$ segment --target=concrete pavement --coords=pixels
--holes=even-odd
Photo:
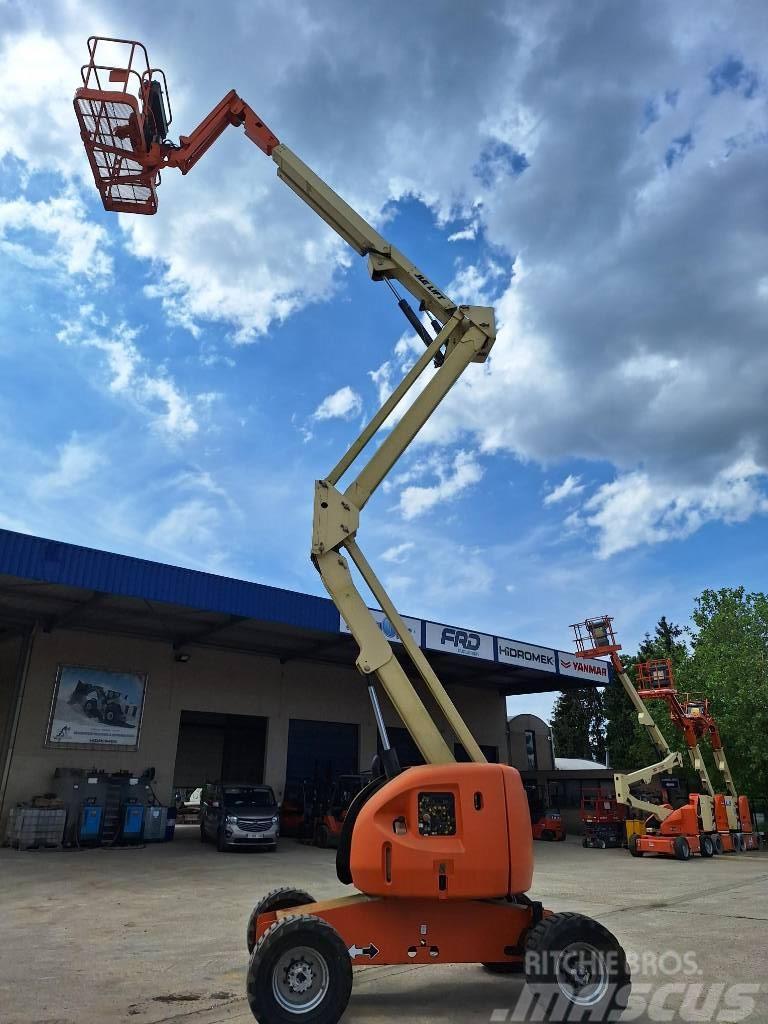
[[[245,925],[252,906],[263,893],[279,885],[296,884],[322,899],[349,891],[335,880],[333,853],[282,840],[278,852],[240,851],[224,854],[199,843],[195,827],[181,827],[174,843],[122,850],[0,852],[0,1021],[4,1024],[108,1024],[127,1020],[136,1024],[253,1022],[244,995],[246,966]],[[598,918],[615,932],[634,961],[633,981],[638,997],[635,1021],[713,1019],[768,1021],[768,990],[740,996],[755,1003],[748,1016],[727,1015],[741,994],[731,986],[762,981],[768,961],[768,852],[687,861],[635,860],[622,850],[584,850],[576,839],[560,844],[535,843],[536,871],[532,895],[554,910],[577,910]],[[478,966],[407,966],[357,969],[352,999],[344,1021],[371,1024],[397,1019],[442,1024],[509,1021],[524,984],[517,978],[489,976]],[[694,1017],[680,1006],[695,999],[712,1001],[710,1016]]]

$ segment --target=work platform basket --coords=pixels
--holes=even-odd
[[[135,41],[97,37],[88,39],[89,62],[81,68],[82,86],[75,94],[74,106],[87,156],[105,209],[111,211],[150,214],[157,212],[157,188],[161,182],[158,167],[153,166],[150,151],[154,143],[164,140],[171,122],[171,115],[164,72],[150,67],[146,47]]]

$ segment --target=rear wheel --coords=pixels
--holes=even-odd
[[[249,918],[246,935],[248,952],[252,954],[256,941],[256,927],[257,919],[261,914],[274,912],[280,910],[286,910],[310,904],[315,902],[315,898],[305,891],[290,887],[281,887],[271,891],[256,904]]]
[[[546,841],[550,842],[554,841],[555,837],[554,833],[551,829],[546,829],[542,831],[542,839]]]
[[[352,983],[351,958],[344,942],[332,926],[322,919],[309,915],[285,916],[268,928],[257,943],[250,961],[247,978],[247,995],[252,1014],[262,1024],[283,1024],[300,1020],[306,1024],[337,1024],[348,1004]]]
[[[525,950],[525,974],[527,983],[550,1004],[564,1009],[563,1001],[582,1019],[597,1021],[615,1020],[627,1004],[630,988],[630,974],[623,949],[611,932],[592,919],[576,913],[562,913],[544,919],[528,933]],[[567,1009],[564,1016],[571,1017]]]
[[[691,851],[690,846],[686,838],[682,836],[677,836],[674,842],[674,854],[677,859],[685,861],[689,859],[691,855]]]
[[[630,854],[634,857],[643,857],[643,851],[638,848],[638,835],[632,835],[629,840],[628,847]]]
[[[712,839],[709,835],[705,834],[700,837],[700,855],[705,858],[711,858],[714,854],[714,845]]]
[[[713,835],[713,846],[715,855],[721,855],[723,852],[723,844],[721,836],[718,834]]]
[[[606,849],[606,842],[603,838],[598,841],[598,845],[600,849]]]

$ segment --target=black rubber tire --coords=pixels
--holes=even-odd
[[[690,846],[686,838],[682,836],[677,836],[674,842],[674,855],[678,860],[686,861],[690,859],[691,853]]]
[[[721,836],[718,834],[713,835],[713,842],[714,852],[715,856],[723,854],[723,844]]]
[[[578,913],[560,913],[544,919],[528,933],[525,946],[525,981],[546,1000],[562,1009],[566,1000],[569,1009],[585,1015],[571,1018],[595,1021],[615,1020],[627,1005],[631,984],[631,978],[624,951],[615,936],[597,921]],[[562,984],[566,973],[561,963],[561,957],[568,947],[579,943],[585,944],[597,953],[605,982],[605,991],[593,1004],[578,1002]]]
[[[587,838],[583,836],[582,841],[582,846],[585,848],[589,848],[589,842]]]
[[[548,829],[542,831],[541,838],[546,841],[551,842],[555,840],[555,833]]]
[[[481,965],[487,973],[501,975],[521,975],[524,971],[524,964],[522,960],[518,962],[501,962],[497,963],[489,962],[485,962]]]
[[[121,710],[114,705],[109,705],[105,708],[104,715],[104,721],[109,724],[119,723],[121,720]]]
[[[247,976],[247,996],[252,1015],[262,1024],[290,1024],[299,1020],[304,1024],[337,1024],[347,1007],[352,987],[352,969],[350,956],[344,941],[332,926],[320,918],[309,915],[291,915],[282,918],[269,927],[257,943],[250,960]],[[273,989],[273,973],[281,957],[296,947],[307,947],[321,954],[328,971],[328,989],[319,1004],[306,1012],[284,1009],[276,999]]]
[[[83,706],[83,710],[88,717],[95,717],[97,714],[97,705],[96,701],[92,700],[87,700]]]
[[[628,847],[630,854],[634,857],[642,857],[644,852],[638,849],[638,836],[634,833],[629,840]]]
[[[286,910],[316,902],[315,898],[305,891],[291,887],[281,887],[271,891],[258,902],[251,913],[246,930],[246,941],[249,954],[253,952],[255,944],[256,924],[257,919],[260,914],[272,912],[279,910]]]
[[[700,855],[704,858],[710,858],[714,856],[714,845],[711,837],[707,834],[700,835]]]
[[[598,841],[598,847],[602,850],[606,849],[606,842],[603,838]]]
[[[217,832],[217,841],[216,839],[217,850],[220,852],[226,852],[228,848],[226,842],[223,828],[219,828]]]

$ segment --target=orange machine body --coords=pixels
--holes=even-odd
[[[398,900],[354,895],[259,915],[256,928],[256,940],[279,918],[295,914],[306,914],[321,918],[331,924],[345,942],[355,966],[385,966],[393,964],[477,963],[523,964],[525,935],[539,917],[549,917],[552,913],[533,904],[505,902],[420,899]]]
[[[390,898],[453,900],[492,899],[525,893],[531,886],[533,869],[532,834],[528,804],[518,771],[508,766],[495,764],[453,764],[409,768],[384,786],[364,805],[356,822],[352,838],[350,866],[355,887],[369,895]]]
[[[688,843],[692,854],[700,852],[700,837],[697,811],[695,805],[688,803],[676,809],[655,829],[649,822],[647,833],[636,837],[637,850],[644,853],[675,856],[675,840],[679,837],[684,837]]]

